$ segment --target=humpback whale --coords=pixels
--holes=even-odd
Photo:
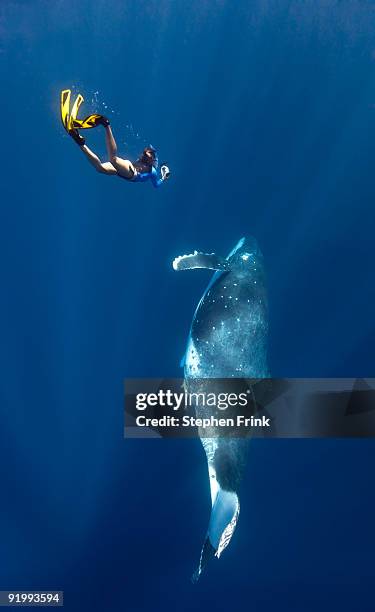
[[[255,239],[248,237],[240,240],[226,258],[213,253],[198,252],[178,257],[173,261],[173,268],[177,271],[197,269],[207,269],[215,272],[195,311],[189,334],[185,356],[183,362],[185,384],[188,390],[200,391],[203,379],[229,379],[264,378],[269,377],[267,358],[267,333],[268,329],[267,300],[263,257]],[[241,438],[217,436],[213,428],[198,431],[207,459],[212,507],[207,533],[202,549],[198,567],[191,580],[197,581],[204,566],[213,557],[218,558],[229,543],[237,523],[240,508],[238,490],[245,461],[247,441]],[[211,408],[195,406],[197,417],[209,415]]]

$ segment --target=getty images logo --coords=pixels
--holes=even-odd
[[[140,411],[146,410],[147,408],[159,406],[164,407],[168,407],[175,411],[179,410],[183,407],[216,407],[220,410],[225,410],[229,407],[243,407],[247,406],[249,397],[251,390],[239,394],[233,393],[190,393],[186,392],[178,393],[169,390],[160,390],[156,393],[136,393],[136,409]]]

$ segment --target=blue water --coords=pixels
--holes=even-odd
[[[210,504],[204,454],[198,441],[123,441],[123,377],[177,376],[193,311],[209,279],[205,272],[177,274],[171,269],[172,258],[196,248],[226,254],[243,234],[255,235],[265,255],[270,295],[270,367],[274,376],[374,376],[375,80],[375,6],[364,0],[252,0],[157,0],[94,0],[2,0],[0,8],[1,156],[0,234],[0,364],[1,372],[0,483],[0,589],[64,589],[66,610],[119,611],[251,610],[255,612],[316,610],[373,611],[374,548],[375,544],[373,474],[375,447],[373,441],[257,441],[252,444],[247,474],[243,484],[241,517],[235,536],[219,562],[213,563],[197,585],[190,584],[207,524]],[[86,95],[84,110],[103,109],[110,115],[122,155],[134,157],[148,141],[158,147],[161,160],[168,160],[174,176],[159,190],[96,174],[59,124],[59,91],[70,86]],[[104,157],[103,130],[89,132],[88,143]]]

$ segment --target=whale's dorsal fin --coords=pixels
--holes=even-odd
[[[194,251],[194,253],[180,256],[174,259],[172,266],[176,271],[196,269],[205,269],[227,271],[230,267],[229,262],[224,258],[214,253],[205,253]]]

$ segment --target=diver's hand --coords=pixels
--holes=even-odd
[[[170,177],[170,171],[169,167],[165,164],[164,163],[161,167],[160,172],[161,170],[161,176],[163,181],[169,179]]]

